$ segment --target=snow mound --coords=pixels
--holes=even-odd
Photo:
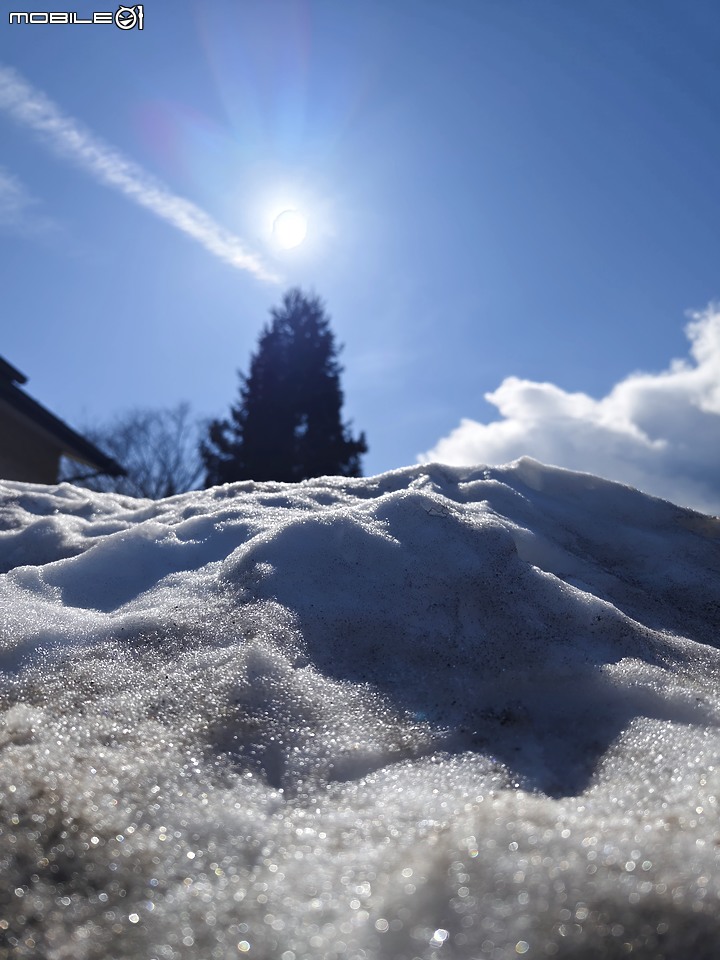
[[[720,939],[720,829],[717,800],[720,789],[720,521],[613,483],[524,459],[500,468],[411,467],[368,479],[323,478],[296,485],[246,482],[154,501],[0,481],[0,684],[0,957],[93,960],[103,958],[377,958],[381,960],[506,960],[515,956],[715,960]]]

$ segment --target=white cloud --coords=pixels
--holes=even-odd
[[[46,233],[55,229],[55,224],[48,218],[38,213],[39,200],[31,195],[19,179],[0,166],[0,229],[9,230],[15,233],[30,234]]]
[[[503,463],[527,455],[551,464],[595,474],[630,484],[655,495],[711,513],[720,513],[720,305],[710,305],[704,312],[694,314],[686,329],[690,344],[690,358],[672,361],[667,369],[658,373],[633,373],[621,381],[604,397],[596,400],[584,393],[569,393],[556,385],[507,377],[486,399],[496,407],[503,418],[486,425],[466,418],[447,436],[440,439],[422,458],[455,465]]]
[[[12,226],[21,221],[25,210],[33,202],[18,179],[14,177],[0,167],[0,224],[4,226]]]
[[[49,145],[87,171],[98,181],[115,189],[201,243],[208,251],[238,269],[245,270],[262,280],[278,282],[278,278],[266,268],[259,257],[247,251],[242,241],[193,203],[173,193],[139,166],[105,143],[86,129],[76,120],[66,115],[47,97],[24,80],[14,69],[0,66],[0,108],[22,124],[41,134]]]

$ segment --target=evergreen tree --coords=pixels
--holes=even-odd
[[[240,399],[231,409],[229,420],[212,421],[201,451],[206,470],[206,486],[246,479],[294,482],[324,475],[361,476],[360,456],[368,450],[364,434],[355,439],[341,419],[343,396],[340,384],[341,367],[337,358],[339,352],[321,301],[316,297],[305,296],[299,289],[292,289],[283,297],[282,306],[271,310],[271,322],[263,329],[247,376],[241,374]]]

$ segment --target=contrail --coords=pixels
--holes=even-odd
[[[95,136],[74,119],[66,115],[44,94],[30,85],[12,68],[0,66],[0,108],[20,123],[40,133],[50,146],[82,167],[98,181],[114,188],[199,242],[211,253],[238,269],[248,271],[259,279],[277,283],[281,279],[266,268],[259,257],[247,251],[239,237],[224,228],[195,204],[173,193],[139,166]]]
[[[28,208],[36,202],[28,193],[18,179],[0,166],[0,225],[10,225],[15,226],[21,223]]]

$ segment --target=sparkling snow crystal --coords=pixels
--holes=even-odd
[[[720,941],[720,684],[720,522],[613,483],[523,460],[502,468],[411,467],[368,479],[325,478],[296,485],[241,483],[153,502],[60,487],[0,482],[0,958],[67,960],[214,958],[421,960],[540,958],[716,960]]]

